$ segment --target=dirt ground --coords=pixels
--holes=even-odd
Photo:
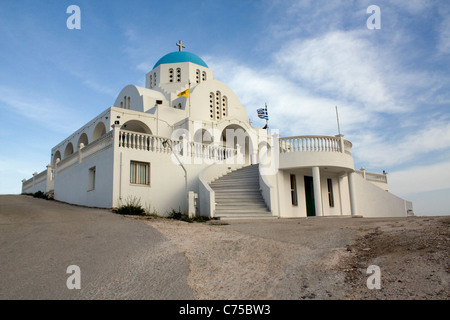
[[[305,299],[390,299],[446,300],[450,298],[450,263],[449,259],[450,237],[450,217],[418,217],[379,219],[372,218],[310,218],[296,219],[211,221],[204,223],[190,223],[162,218],[134,217],[155,228],[177,245],[190,261],[189,286],[193,289],[196,299],[284,299],[290,300]],[[367,283],[372,274],[366,272],[371,264],[379,267],[380,289],[369,289]]]

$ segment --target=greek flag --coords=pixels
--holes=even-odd
[[[268,116],[267,107],[266,105],[264,108],[257,109],[258,117],[262,119],[268,120]]]

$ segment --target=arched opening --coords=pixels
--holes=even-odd
[[[236,149],[238,146],[238,151],[242,154],[243,160],[245,164],[252,164],[251,158],[252,152],[253,154],[253,149],[255,145],[247,131],[242,127],[236,124],[232,124],[224,128],[221,135],[221,140],[224,147]]]
[[[213,136],[210,131],[203,128],[202,129],[198,129],[194,134],[194,142],[197,143],[207,144],[211,144],[214,140]]]
[[[85,146],[88,144],[88,137],[86,133],[82,133],[79,139],[78,138],[77,146],[79,150],[80,148],[80,144],[84,144],[82,145]]]
[[[152,134],[152,132],[148,126],[144,123],[138,120],[132,120],[128,121],[122,125],[121,129],[125,130],[130,131],[148,134]]]
[[[57,150],[53,156],[52,163],[54,165],[56,164],[58,159],[61,160],[61,154],[59,150],[58,151]]]
[[[106,134],[106,130],[105,126],[103,122],[99,122],[96,126],[93,133],[92,137],[92,141],[94,141],[96,140],[105,134]]]
[[[65,149],[64,154],[64,158],[65,158],[70,155],[73,154],[73,150],[74,151],[72,143],[68,143]]]

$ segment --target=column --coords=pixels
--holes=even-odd
[[[53,167],[50,163],[48,166],[47,164],[47,169],[46,186],[46,192],[48,192],[54,189],[54,184],[53,186],[54,181],[52,180],[53,176],[52,171],[53,171]]]
[[[349,172],[348,174],[348,178],[349,192],[350,200],[351,214],[352,216],[357,215],[357,204],[356,195],[355,176],[356,173],[354,172]]]
[[[313,167],[312,170],[313,177],[314,193],[315,208],[316,212],[316,216],[323,216],[322,203],[321,185],[320,182],[320,171],[319,167]]]
[[[343,180],[345,176],[346,175],[342,175],[338,177],[338,185],[339,193],[340,211],[340,215],[343,215],[343,202],[342,187],[344,184]]]

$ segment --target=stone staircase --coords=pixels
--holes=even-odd
[[[268,209],[266,205],[259,189],[259,170],[258,165],[251,165],[232,172],[210,183],[211,188],[215,191],[215,196],[216,208],[214,216],[220,219],[234,219],[275,218]]]

